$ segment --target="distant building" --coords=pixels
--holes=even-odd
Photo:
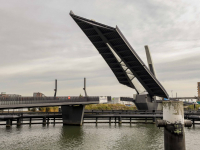
[[[1,92],[0,97],[1,99],[1,97],[6,98],[17,98],[22,96],[18,94],[6,94],[6,92]],[[28,111],[28,109],[26,108],[22,108],[24,109],[3,109],[3,111],[8,112],[8,111],[12,112],[23,111]]]
[[[134,105],[132,106],[136,105],[132,102],[130,101],[121,101],[120,97],[112,97],[111,102],[113,104],[122,104],[127,106],[131,106]]]
[[[200,96],[200,82],[197,82],[197,92],[199,98]]]
[[[6,94],[6,92],[1,92],[0,97],[7,97],[5,98],[10,97],[21,97],[21,95],[15,94]]]
[[[33,97],[45,97],[45,95],[44,94],[39,92],[35,92],[34,94],[33,92]]]

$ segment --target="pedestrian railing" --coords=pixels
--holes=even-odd
[[[73,102],[86,102],[95,101],[99,101],[99,96],[79,97],[81,96],[69,96],[65,97],[1,97],[0,100],[0,105],[10,105],[25,104],[29,104],[46,103],[56,103]]]

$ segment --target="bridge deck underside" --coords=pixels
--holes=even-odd
[[[70,105],[84,105],[93,104],[97,104],[100,102],[98,101],[90,101],[86,102],[61,102],[55,103],[57,102],[49,103],[43,103],[27,104],[17,104],[17,105],[15,104],[11,105],[13,104],[7,105],[0,105],[0,109],[11,109],[26,108],[41,107],[48,107],[55,106]]]
[[[0,98],[0,109],[10,109],[23,108],[42,107],[58,106],[69,105],[84,105],[93,104],[97,104],[101,102],[99,98],[99,96],[78,97],[78,96],[72,96],[67,97],[55,97],[57,98],[51,97],[10,97],[8,98],[4,97]],[[103,97],[107,97],[107,102],[110,101],[111,101],[111,96],[105,96]]]
[[[126,74],[116,58],[108,46],[108,44],[114,49],[117,54],[125,64],[128,68],[143,86],[151,96],[169,97],[168,96],[168,94],[160,83],[150,71],[139,57],[137,54],[125,38],[121,32],[118,27],[114,28],[97,22],[75,15],[71,11],[70,14],[75,21],[82,30],[86,35],[99,52],[111,69],[120,83],[132,88],[134,88],[133,84],[132,84],[130,79],[127,74]]]

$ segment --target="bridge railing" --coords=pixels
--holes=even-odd
[[[45,103],[54,103],[71,102],[82,102],[95,101],[99,101],[99,97],[97,96],[84,97],[74,96],[68,96],[66,97],[55,97],[57,98],[51,97],[0,97],[0,105],[11,105],[24,104],[28,104]]]

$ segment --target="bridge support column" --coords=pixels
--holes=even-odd
[[[165,150],[170,150],[174,149],[181,150],[185,150],[185,141],[184,124],[184,118],[183,103],[181,102],[169,101],[167,102],[163,102],[163,120],[165,120],[168,122],[164,129],[164,144]]]
[[[184,113],[183,106],[183,102],[179,101],[165,101],[167,102],[163,102],[163,120],[157,120],[156,125],[157,123],[157,127],[164,127],[164,146],[165,150],[185,150],[185,139],[184,126],[187,127],[191,127],[192,125],[192,124],[191,120],[184,120]]]
[[[154,116],[152,120],[154,124],[156,121],[156,117]]]
[[[111,123],[111,117],[109,117],[109,123]]]
[[[17,120],[17,126],[20,126],[21,124],[21,120],[23,119],[19,118]]]
[[[63,125],[77,125],[81,126],[83,122],[83,117],[84,113],[85,105],[74,105],[70,106],[61,106],[62,111]]]
[[[29,122],[30,126],[32,122],[32,118],[30,118]]]
[[[49,116],[47,119],[47,124],[49,124]]]
[[[46,125],[46,117],[43,117],[43,125]]]
[[[122,122],[122,117],[120,116],[119,115],[118,120],[119,124],[123,123]]]
[[[11,119],[7,119],[6,122],[6,127],[10,127],[12,124],[12,120]]]

